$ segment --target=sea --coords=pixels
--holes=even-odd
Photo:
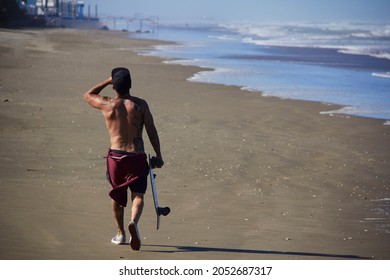
[[[253,91],[265,96],[272,96],[284,99],[304,100],[339,105],[340,109],[321,112],[318,114],[353,116],[380,119],[384,125],[390,125],[390,22],[307,22],[267,23],[239,22],[219,24],[212,23],[192,25],[160,25],[144,32],[132,32],[130,38],[154,39],[174,42],[177,44],[159,45],[151,50],[139,52],[143,55],[165,58],[165,63],[197,66],[205,68],[187,79],[192,82],[212,83],[238,86],[244,91]],[[377,230],[390,233],[390,197],[370,201],[369,215],[362,223],[375,223]]]
[[[339,114],[381,119],[385,125],[390,125],[390,22],[312,22],[262,23],[245,22],[184,24],[180,25],[159,25],[152,28],[130,33],[133,38],[153,39],[176,42],[171,45],[158,45],[153,50],[139,51],[143,55],[150,55],[164,58],[166,63],[197,66],[208,68],[187,79],[192,82],[212,83],[237,86],[244,90],[258,92],[264,96],[272,96],[284,99],[294,99],[341,105],[337,110],[318,113],[332,115]]]

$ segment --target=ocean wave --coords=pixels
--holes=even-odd
[[[317,23],[299,22],[298,23],[278,24],[265,24],[267,23],[258,24],[248,23],[244,24],[240,23],[227,25],[224,26],[241,34],[243,43],[267,46],[300,47],[327,48],[336,49],[344,53],[359,55],[367,55],[379,58],[390,60],[390,24],[357,23],[345,22]]]
[[[236,40],[237,38],[237,36],[233,35],[223,35],[217,36],[213,35],[209,35],[208,38],[212,38],[222,40]]]
[[[371,74],[373,75],[372,76],[384,78],[390,78],[390,72],[377,73],[375,72]]]
[[[333,47],[339,50],[338,51],[338,52],[347,54],[358,55],[366,55],[382,59],[385,59],[390,60],[390,52],[385,51],[375,48],[369,48],[365,46],[343,46],[341,50],[340,47]]]
[[[355,39],[359,37],[365,37],[361,33],[371,37],[375,35],[372,27],[370,32],[364,31],[369,28],[352,28],[329,24],[325,27],[309,27],[305,25],[284,27],[279,25],[265,27],[268,38],[251,34],[248,29],[243,33],[239,33],[231,29],[213,28],[198,30],[190,28],[182,30],[163,28],[159,34],[166,36],[159,39],[166,40],[173,37],[180,44],[166,45],[160,45],[148,51],[150,55],[159,56],[169,64],[191,65],[204,68],[187,79],[192,82],[200,82],[238,86],[241,90],[258,92],[264,96],[273,96],[284,99],[295,99],[329,103],[344,106],[350,106],[336,111],[322,113],[330,115],[334,114],[353,115],[378,119],[390,120],[388,88],[390,65],[389,60],[372,58],[367,56],[352,56],[342,55],[337,52],[368,53],[378,46],[385,50],[383,42],[387,40],[383,31],[378,33],[382,37],[375,41],[370,38]],[[376,51],[375,55],[381,56],[386,55],[385,51]],[[278,42],[283,47],[272,47],[272,42]],[[303,49],[289,47],[290,45],[308,47]],[[312,46],[328,47],[333,49],[317,49]],[[267,45],[265,47],[255,47],[255,43]],[[246,25],[256,27],[259,33],[261,25]],[[343,41],[336,38],[348,38]],[[357,40],[366,44],[357,44]],[[241,43],[247,39],[247,44]],[[305,34],[307,41],[303,40]]]

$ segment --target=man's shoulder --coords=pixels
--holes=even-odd
[[[146,102],[146,100],[142,98],[135,96],[131,96],[131,100],[135,101]]]
[[[148,106],[148,104],[146,100],[139,97],[131,96],[131,101],[135,103],[140,106],[145,107],[147,108]]]

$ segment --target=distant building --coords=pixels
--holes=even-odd
[[[19,6],[25,10],[28,15],[35,17],[44,17],[47,26],[76,28],[97,29],[101,27],[99,22],[97,5],[95,5],[93,15],[91,12],[91,6],[88,4],[87,10],[87,14],[84,13],[85,6],[84,1],[80,1],[70,0],[66,1],[56,0],[16,0],[19,2]]]

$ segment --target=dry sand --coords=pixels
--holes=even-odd
[[[378,212],[378,208],[390,194],[390,126],[383,125],[384,121],[353,117],[320,115],[320,111],[327,111],[335,107],[318,103],[284,100],[262,96],[258,93],[244,92],[240,88],[187,82],[199,68],[164,64],[158,58],[139,56],[135,52],[157,42],[128,39],[125,33],[55,29],[51,30],[0,30],[0,259],[350,259],[361,258],[390,259],[390,235],[381,227],[381,221],[371,218],[387,218]],[[112,67],[125,66],[131,68],[133,79],[132,94],[146,99],[151,107],[159,133],[166,165],[156,172],[160,203],[171,207],[172,214],[162,218],[161,229],[157,231],[151,195],[148,189],[145,209],[139,225],[143,246],[139,252],[132,252],[128,246],[116,246],[109,243],[116,230],[110,209],[109,186],[105,179],[105,155],[109,144],[102,113],[89,107],[82,98],[83,92],[108,76]],[[113,95],[112,89],[105,89],[104,95]]]

